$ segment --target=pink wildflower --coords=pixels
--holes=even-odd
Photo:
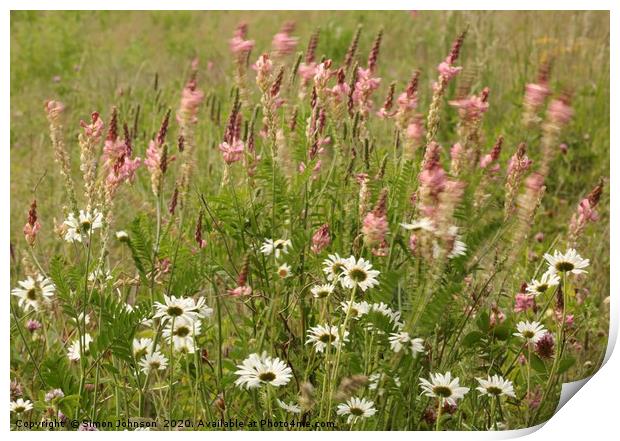
[[[441,77],[448,81],[455,77],[462,69],[462,67],[452,66],[448,60],[445,60],[438,65],[438,70]]]
[[[203,238],[202,231],[202,221],[203,215],[202,210],[199,214],[196,225],[195,232],[195,240],[199,247],[199,248],[203,248],[206,247],[206,242]]]
[[[353,100],[358,106],[363,113],[367,113],[370,109],[372,104],[370,101],[371,94],[378,88],[382,78],[373,77],[371,69],[358,68],[357,75],[357,81],[353,93]]]
[[[516,152],[509,161],[507,172],[508,176],[518,174],[520,175],[524,172],[528,170],[532,163],[532,162],[525,153],[525,148],[524,144],[521,144]]]
[[[425,156],[424,170],[419,174],[420,188],[420,210],[425,217],[434,218],[435,216],[439,200],[439,195],[445,190],[447,179],[446,174],[439,161],[439,156],[440,146],[434,142],[428,145]]]
[[[31,319],[27,323],[26,329],[27,327],[28,331],[32,333],[36,331],[37,330],[42,328],[42,324],[39,321]]]
[[[219,149],[222,153],[224,161],[228,164],[231,164],[238,161],[242,159],[244,150],[244,145],[242,141],[237,139],[229,143],[225,141],[219,145]]]
[[[161,161],[161,152],[157,144],[154,140],[150,140],[149,145],[146,152],[146,157],[144,163],[149,171],[153,171],[159,169]]]
[[[254,46],[255,42],[252,40],[246,40],[247,32],[247,23],[240,23],[237,27],[232,38],[229,40],[230,49],[234,55],[240,58],[246,55],[251,51]]]
[[[418,103],[418,99],[417,95],[408,96],[410,95],[406,92],[403,92],[398,96],[397,101],[398,106],[403,109],[410,110],[416,110]]]
[[[547,332],[536,342],[535,347],[535,351],[538,356],[542,358],[549,358],[553,357],[554,353],[555,340],[552,333]]]
[[[595,208],[598,204],[603,190],[603,181],[601,180],[594,189],[590,192],[588,196],[580,201],[577,209],[577,213],[572,216],[569,229],[570,235],[573,240],[576,240],[589,222],[595,222],[598,220],[599,216]]]
[[[295,24],[292,22],[288,22],[283,25],[281,31],[274,35],[272,42],[272,46],[277,55],[284,56],[293,53],[296,47],[298,42],[298,38],[290,35],[294,30]]]
[[[370,211],[366,216],[363,221],[362,231],[365,237],[366,242],[371,245],[381,243],[387,231],[388,227],[387,219],[383,216],[377,216],[374,212]]]
[[[238,276],[237,281],[237,286],[233,289],[228,290],[227,293],[233,297],[243,297],[248,296],[252,294],[252,288],[247,285],[247,279],[249,272],[249,261],[247,257],[244,261],[243,266]]]
[[[503,311],[495,304],[491,307],[491,312],[489,317],[490,321],[489,322],[491,327],[494,327],[504,322],[506,317]]]
[[[525,401],[529,404],[530,409],[535,409],[539,407],[541,403],[542,399],[542,393],[540,388],[536,386],[536,389],[527,393],[525,397]]]
[[[535,302],[534,295],[523,293],[518,293],[515,298],[514,312],[525,312],[531,309],[534,309],[536,304]]]
[[[534,109],[538,109],[543,105],[545,100],[550,93],[549,86],[545,83],[531,83],[526,85],[525,90],[525,95],[524,100],[526,105]]]
[[[331,243],[330,233],[329,228],[329,224],[325,223],[316,231],[312,237],[311,251],[318,254]]]
[[[503,144],[503,137],[499,136],[491,152],[483,156],[480,161],[480,168],[487,169],[488,173],[492,175],[496,174],[499,170],[499,165],[497,162],[501,153],[501,149]]]
[[[146,158],[144,162],[151,175],[152,192],[157,196],[160,192],[163,178],[167,170],[168,165],[175,157],[168,157],[168,149],[165,140],[169,123],[170,111],[168,111],[165,116],[155,139],[150,141],[146,154]],[[183,137],[182,134],[179,138],[179,148],[182,152]]]
[[[28,220],[23,229],[24,236],[28,244],[32,247],[36,241],[36,237],[41,227],[40,223],[38,222],[37,209],[36,199],[33,199],[28,214]]]
[[[193,123],[194,124],[198,121],[197,116],[198,109],[204,98],[204,92],[197,88],[197,83],[195,77],[192,77],[187,83],[182,91],[180,107],[177,116],[177,121],[182,122],[185,124]]]
[[[488,99],[488,88],[485,88],[479,96],[475,95],[470,96],[470,97],[458,100],[449,101],[450,105],[458,109],[461,119],[468,121],[474,121],[480,119],[484,113],[488,110],[489,106]]]
[[[345,81],[345,72],[343,68],[340,68],[337,72],[337,84],[330,89],[329,91],[334,100],[336,104],[344,103],[347,99],[350,92],[350,87]]]
[[[273,63],[267,53],[263,53],[258,59],[252,66],[252,67],[257,73],[256,81],[260,88],[263,92],[267,91],[270,86],[271,73],[273,69]]]
[[[94,143],[98,143],[103,132],[104,124],[98,112],[92,112],[91,117],[92,123],[88,124],[82,120],[80,122],[81,127],[84,129],[84,135],[87,137],[92,139]]]
[[[45,109],[50,119],[54,119],[58,118],[65,108],[63,103],[59,101],[50,100],[45,102]]]
[[[140,158],[131,159],[132,149],[127,127],[125,125],[125,139],[122,140],[117,137],[116,116],[116,110],[114,109],[109,131],[107,138],[104,144],[103,153],[102,157],[104,161],[107,173],[106,182],[106,186],[112,195],[121,183],[126,182],[132,182],[134,178],[136,169],[138,168],[141,162]]]
[[[381,193],[374,209],[365,216],[362,226],[362,232],[364,236],[364,240],[366,244],[372,247],[377,251],[386,248],[385,238],[389,228],[387,217],[387,191],[385,188]],[[381,253],[377,255],[384,255]]]
[[[298,71],[304,85],[308,83],[309,81],[313,79],[316,74],[317,67],[316,63],[312,62],[308,63],[302,62],[299,66]]]
[[[561,98],[552,100],[549,106],[547,111],[550,122],[559,126],[563,126],[567,124],[570,120],[573,114],[573,110],[570,105],[566,96]]]
[[[228,294],[232,296],[233,297],[243,297],[248,296],[252,294],[252,288],[249,286],[237,286],[236,288],[228,290]]]
[[[424,128],[424,124],[421,117],[416,117],[407,127],[406,136],[408,138],[418,144],[422,139],[425,133]]]

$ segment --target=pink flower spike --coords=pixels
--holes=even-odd
[[[237,139],[231,142],[233,143],[224,142],[219,145],[219,149],[222,153],[223,158],[225,162],[229,165],[242,159],[243,154],[244,150],[244,145],[242,141]]]
[[[549,105],[548,111],[549,119],[554,123],[560,126],[564,126],[569,122],[571,118],[573,113],[572,109],[565,99],[556,99],[551,101]]]
[[[298,42],[298,38],[290,35],[294,28],[294,23],[290,22],[285,24],[280,31],[273,38],[272,42],[272,46],[277,55],[284,56],[293,53],[296,47]]]
[[[515,298],[514,312],[524,312],[530,309],[534,309],[535,303],[534,296],[530,294],[522,293],[518,293]]]
[[[525,98],[524,96],[525,103],[535,109],[536,109],[543,105],[545,100],[550,93],[550,90],[546,84],[531,83],[526,85],[525,90]]]
[[[252,294],[252,288],[249,286],[237,286],[236,288],[228,290],[227,293],[233,297],[243,297],[248,296]]]
[[[329,224],[325,223],[316,231],[312,237],[312,241],[311,250],[313,253],[318,254],[331,243],[329,228]]]
[[[462,69],[462,67],[458,67],[452,66],[447,60],[442,62],[438,66],[438,70],[441,76],[447,81],[448,81],[455,77]]]
[[[250,52],[254,46],[255,42],[252,40],[246,40],[247,32],[247,24],[243,23],[240,23],[235,30],[233,38],[230,41],[230,49],[232,53],[238,57],[242,57]]]
[[[80,121],[80,125],[84,130],[85,137],[92,138],[95,140],[99,140],[103,132],[104,126],[103,120],[100,117],[99,112],[92,112],[91,117],[92,123],[88,124],[83,121]]]

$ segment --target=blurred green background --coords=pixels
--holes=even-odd
[[[201,61],[200,86],[210,96],[217,96],[222,102],[223,121],[228,108],[233,68],[227,42],[240,20],[249,23],[249,37],[257,42],[251,60],[270,48],[271,39],[286,20],[298,23],[294,34],[300,37],[298,50],[304,50],[311,32],[321,28],[317,56],[324,55],[340,63],[358,24],[363,26],[358,59],[363,62],[379,28],[385,31],[379,62],[379,75],[384,78],[375,99],[380,104],[391,81],[397,81],[397,90],[404,88],[413,69],[421,69],[422,109],[426,110],[438,63],[447,55],[453,38],[466,27],[468,34],[460,61],[475,92],[487,85],[490,89],[490,110],[485,118],[484,129],[489,146],[500,132],[507,140],[503,159],[509,156],[518,142],[526,138],[520,119],[524,83],[535,80],[541,60],[553,60],[552,84],[554,91],[572,90],[575,115],[564,140],[569,146],[569,154],[560,159],[547,193],[551,206],[544,206],[550,219],[559,214],[564,223],[580,197],[589,191],[600,176],[609,176],[609,16],[608,12],[465,12],[379,12],[263,11],[229,12],[44,12],[20,11],[11,13],[11,241],[19,249],[24,244],[21,232],[36,183],[41,180],[36,192],[43,229],[41,235],[44,244],[51,235],[54,217],[61,222],[63,197],[61,182],[54,163],[43,106],[45,99],[59,99],[66,104],[65,131],[75,173],[79,176],[77,137],[80,119],[87,119],[91,111],[99,110],[107,120],[111,106],[118,105],[123,119],[131,122],[138,104],[141,108],[140,134],[135,143],[136,155],[143,157],[147,144],[167,108],[176,109],[191,59],[197,55]],[[224,128],[203,117],[198,127],[199,177],[208,183],[216,144]],[[129,198],[130,207],[150,209],[149,176],[141,169],[135,191],[123,191],[119,198]],[[447,144],[454,139],[455,124],[443,124],[440,139]],[[608,232],[600,231],[597,250],[608,257]],[[444,110],[444,121],[456,123],[455,111]],[[120,212],[118,223],[121,228],[124,214]],[[607,212],[605,196],[602,211]]]

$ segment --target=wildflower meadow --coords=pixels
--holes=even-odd
[[[11,430],[407,430],[505,430],[529,427],[550,419],[557,405],[562,384],[595,374],[606,352],[609,323],[609,12],[292,11],[218,12],[15,11],[11,13],[11,200],[10,361]]]

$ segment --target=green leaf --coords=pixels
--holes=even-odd
[[[565,372],[571,367],[575,364],[576,360],[573,356],[568,355],[562,359],[559,364],[557,374],[561,374]]]
[[[58,406],[60,410],[63,414],[69,418],[73,418],[73,413],[79,401],[79,395],[75,394],[76,395],[72,395],[66,396],[58,400]]]
[[[511,335],[512,327],[510,323],[506,322],[503,323],[492,328],[491,332],[494,337],[495,338],[499,340],[507,340]]]
[[[151,254],[152,246],[149,234],[148,221],[142,214],[133,220],[130,226],[130,239],[127,243],[130,249],[134,263],[143,281],[146,281],[146,273],[150,270],[151,262]]]
[[[531,354],[530,357],[530,364],[532,368],[538,372],[542,373],[546,373],[547,371],[545,364],[536,354]]]
[[[472,347],[478,343],[483,337],[484,335],[482,332],[478,331],[473,331],[469,333],[463,338],[462,343],[465,347]]]
[[[489,315],[487,311],[482,311],[479,315],[476,321],[476,323],[479,329],[485,333],[489,331],[490,327],[490,320]]]

